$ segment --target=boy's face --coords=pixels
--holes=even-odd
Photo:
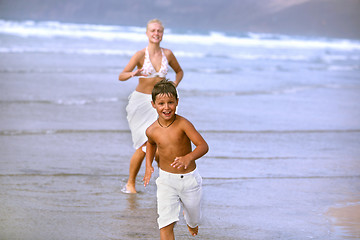
[[[173,95],[163,94],[158,94],[155,99],[155,104],[153,101],[152,104],[155,109],[156,109],[159,116],[159,117],[164,119],[165,120],[171,120],[175,114],[176,108],[178,104],[178,99],[176,99]]]

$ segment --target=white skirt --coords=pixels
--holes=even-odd
[[[133,147],[136,149],[140,148],[143,144],[147,141],[146,130],[149,126],[157,120],[158,115],[156,111],[153,107],[151,103],[152,99],[151,94],[147,94],[134,91],[129,97],[129,102],[126,108],[127,118],[131,132],[132,136],[133,143]]]

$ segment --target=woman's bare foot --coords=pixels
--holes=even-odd
[[[196,236],[198,233],[198,226],[194,228],[191,228],[191,227],[187,225],[190,233],[192,236]]]
[[[121,191],[124,193],[137,193],[134,185],[128,184],[126,184],[122,189]]]

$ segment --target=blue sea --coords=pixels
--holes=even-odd
[[[200,226],[199,239],[355,239],[360,236],[358,219],[340,217],[333,212],[344,210],[360,211],[360,40],[336,39],[243,32],[236,33],[179,31],[166,28],[161,46],[173,51],[184,71],[184,77],[178,88],[180,99],[178,113],[191,121],[210,145],[210,152],[197,162],[204,184],[203,222]],[[140,194],[128,196],[119,192],[127,178],[129,162],[133,150],[125,109],[130,94],[136,87],[137,79],[133,78],[125,82],[118,81],[118,76],[134,53],[148,45],[144,27],[46,22],[0,20],[0,239],[158,239],[156,220],[156,199],[154,178],[148,188],[141,187],[144,167],[140,170],[137,186]],[[187,229],[183,220],[176,228],[178,239],[188,239]],[[173,71],[168,76],[172,81],[175,76]]]

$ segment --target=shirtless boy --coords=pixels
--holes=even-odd
[[[152,164],[157,148],[159,156],[159,176],[156,180],[157,188],[157,205],[159,217],[158,221],[160,232],[160,240],[166,240],[175,239],[174,232],[174,225],[179,219],[180,208],[182,203],[183,209],[184,217],[191,235],[195,236],[198,232],[198,226],[200,218],[200,206],[202,190],[202,179],[197,170],[195,161],[208,152],[208,146],[206,142],[192,124],[185,118],[175,113],[178,103],[178,99],[176,89],[173,83],[165,80],[155,84],[152,94],[152,104],[159,116],[157,120],[147,128],[146,133],[148,139],[146,147],[146,169],[144,179],[144,186],[148,185],[152,174],[154,171]],[[193,151],[191,142],[196,146]]]

